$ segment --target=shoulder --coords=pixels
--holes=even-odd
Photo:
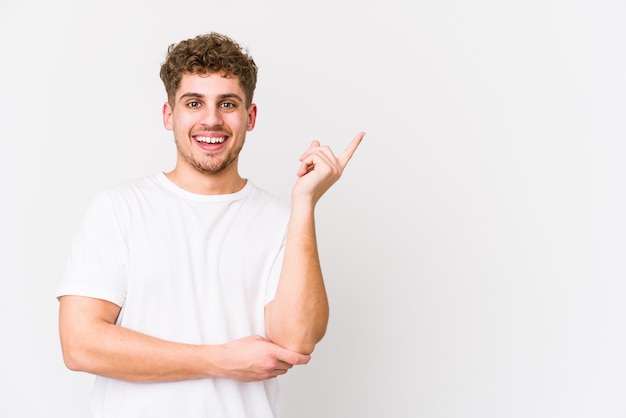
[[[94,200],[107,200],[116,201],[128,199],[140,195],[161,190],[159,174],[135,179],[120,183],[108,186],[97,191],[94,196]]]
[[[263,189],[248,181],[247,188],[250,188],[249,198],[261,207],[266,209],[270,211],[276,211],[282,213],[289,213],[289,205],[285,200],[280,198],[276,195]]]
[[[102,188],[95,192],[88,205],[87,212],[101,215],[108,213],[117,216],[126,215],[134,208],[140,206],[142,201],[158,199],[158,196],[162,195],[159,190],[158,181],[158,176],[150,176],[148,177],[140,178]]]

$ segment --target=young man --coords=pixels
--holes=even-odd
[[[328,319],[328,304],[317,251],[314,217],[315,204],[337,180],[365,134],[359,133],[339,156],[315,140],[302,156],[289,207],[243,178],[238,173],[238,159],[247,131],[254,129],[258,107],[252,102],[258,68],[245,49],[227,37],[213,32],[171,45],[160,73],[169,98],[163,107],[163,125],[173,133],[177,148],[177,160],[174,170],[99,191],[90,203],[73,244],[62,283],[58,289],[60,338],[66,367],[96,375],[92,409],[94,418],[181,417],[278,417],[279,404],[277,378],[293,366],[307,363],[311,352],[324,335]]]

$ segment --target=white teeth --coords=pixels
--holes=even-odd
[[[225,137],[213,137],[197,136],[196,139],[197,141],[205,143],[209,143],[214,144],[219,143],[223,143],[225,139]]]

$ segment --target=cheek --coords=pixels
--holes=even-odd
[[[193,126],[193,120],[190,118],[183,115],[179,115],[175,118],[171,118],[171,125],[173,130],[178,131],[182,131],[186,130],[190,127]]]

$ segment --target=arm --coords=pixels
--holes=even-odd
[[[269,339],[276,344],[297,352],[310,354],[325,334],[329,313],[329,307],[319,260],[317,245],[314,214],[315,206],[324,193],[340,178],[345,167],[363,138],[364,133],[360,132],[352,141],[343,153],[336,157],[328,147],[323,147],[315,140],[300,159],[301,163],[296,183],[292,191],[291,206],[291,216],[289,221],[283,265],[275,297],[266,307],[266,332]]]
[[[120,311],[120,307],[108,301],[80,296],[64,296],[60,298],[59,327],[63,355],[66,366],[71,369],[123,380],[139,382],[161,382],[212,377],[224,377],[244,381],[259,381],[285,374],[293,365],[307,363],[310,357],[292,352],[273,344],[259,336],[252,336],[219,345],[198,345],[178,343],[159,339],[116,325],[115,321]]]

